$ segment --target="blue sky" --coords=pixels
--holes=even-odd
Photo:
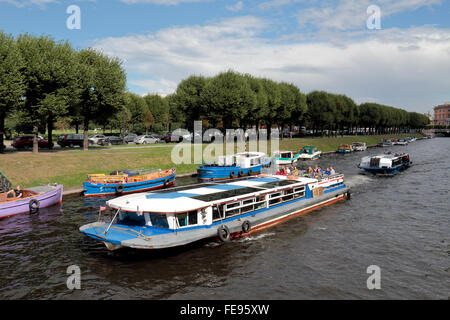
[[[68,40],[78,49],[91,46],[123,59],[128,76],[128,90],[142,95],[149,92],[165,95],[174,92],[178,83],[193,74],[211,76],[227,69],[294,83],[304,92],[320,90],[347,94],[358,102],[373,101],[420,112],[430,111],[433,106],[450,100],[450,1],[438,0],[396,0],[362,1],[340,0],[327,1],[319,0],[245,0],[239,1],[217,0],[34,0],[0,0],[0,29],[15,35],[26,32],[38,35],[47,34],[58,40]],[[69,5],[78,5],[81,11],[81,30],[70,30],[65,26],[69,14],[65,12]],[[368,30],[366,23],[369,15],[366,8],[376,4],[381,10],[381,30]]]

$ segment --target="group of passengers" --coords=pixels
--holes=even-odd
[[[310,166],[303,175],[306,177],[315,178],[321,178],[325,176],[332,176],[336,174],[336,173],[333,167],[327,167],[325,171],[316,164],[314,169]],[[292,165],[289,165],[291,166],[281,167],[276,173],[276,175],[293,175],[298,176],[299,172],[298,168]]]
[[[281,167],[276,173],[276,175],[293,175],[298,176],[299,173],[298,168],[292,165],[289,166],[283,167]]]
[[[336,173],[333,167],[327,167],[325,171],[316,164],[314,169],[311,167],[308,168],[305,174],[305,176],[309,177],[320,178],[324,177],[325,176],[331,176],[336,174]]]

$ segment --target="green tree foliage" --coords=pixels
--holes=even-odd
[[[78,91],[77,113],[82,117],[84,128],[84,149],[88,150],[88,139],[89,121],[94,120],[99,123],[110,120],[121,108],[124,103],[124,97],[126,78],[126,74],[122,67],[120,60],[116,58],[111,58],[93,49],[86,49],[79,52],[77,62],[78,71],[77,73],[78,77],[77,81]]]
[[[75,90],[75,67],[75,52],[68,42],[57,42],[46,36],[35,37],[28,34],[18,36],[17,43],[26,67],[22,69],[26,84],[25,100],[23,106],[31,121],[36,123],[43,122],[47,125],[49,136],[48,141],[52,143],[52,132],[54,123],[58,117],[67,115],[67,110]]]
[[[24,67],[24,62],[13,37],[0,31],[0,152],[3,152],[5,125],[5,118],[9,115],[21,104],[23,96],[25,92],[25,86],[24,77],[21,71]]]
[[[153,130],[159,133],[165,132],[169,130],[170,112],[168,100],[156,94],[149,94],[143,97],[145,101],[147,106],[147,110],[153,115],[154,120],[154,124],[152,124]]]

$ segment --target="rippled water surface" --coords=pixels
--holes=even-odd
[[[86,200],[78,197],[66,199],[62,205],[42,210],[38,215],[22,215],[0,220],[0,299],[261,299],[392,299],[448,299],[450,295],[449,259],[450,251],[449,236],[450,138],[416,141],[408,146],[394,146],[390,151],[408,151],[415,165],[394,177],[375,177],[361,174],[356,166],[361,156],[381,153],[381,148],[370,149],[366,152],[347,155],[336,154],[324,156],[318,163],[323,167],[333,165],[337,171],[345,173],[347,182],[353,187],[351,199],[290,220],[249,237],[223,244],[207,242],[185,248],[158,252],[127,250],[109,252],[103,244],[82,235],[78,230],[79,226],[96,220],[98,207],[106,200]],[[369,275],[365,272],[370,264],[381,267],[381,290],[368,290],[366,284]],[[71,265],[78,265],[81,270],[81,290],[67,290],[67,267]],[[177,183],[190,183],[196,180],[188,179]]]

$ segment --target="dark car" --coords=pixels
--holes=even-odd
[[[128,134],[126,137],[125,135],[123,142],[124,140],[124,143],[128,144],[130,142],[134,142],[134,140],[137,136],[136,134],[132,133]]]
[[[102,138],[98,140],[98,144],[103,146],[110,145],[119,145],[123,144],[123,139],[119,137],[115,136],[107,136],[104,138]]]
[[[82,147],[83,146],[84,138],[83,134],[66,134],[58,137],[58,139],[57,144],[61,146],[62,147],[71,147],[78,146]]]
[[[33,148],[33,136],[20,136],[15,138],[11,145],[13,147],[17,149]],[[40,136],[38,136],[38,144],[39,148],[49,148],[54,146],[53,141],[50,145],[49,142],[45,139],[44,139]]]

